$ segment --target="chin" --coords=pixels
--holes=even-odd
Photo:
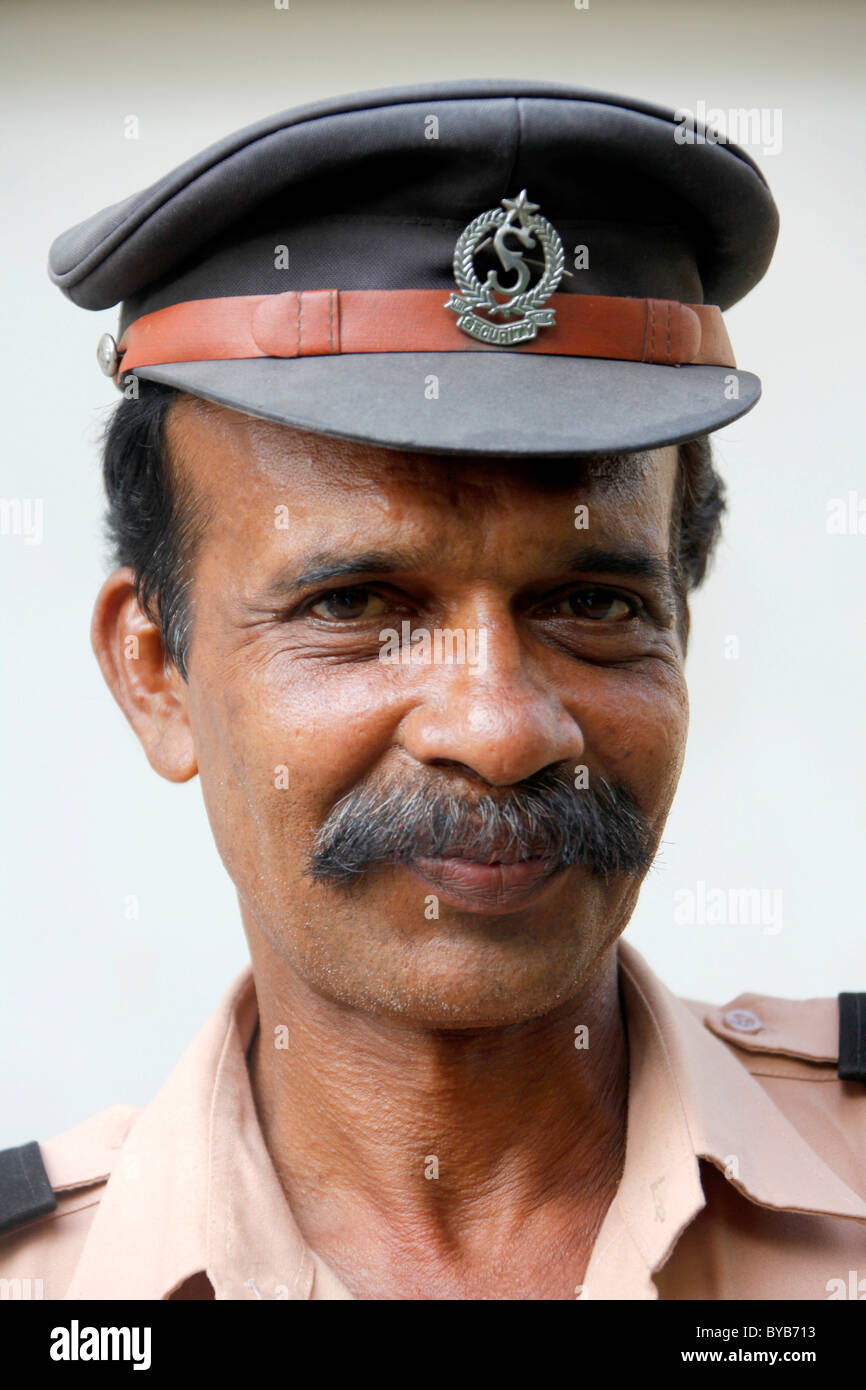
[[[538,949],[522,959],[477,950],[461,951],[448,941],[425,949],[423,963],[414,958],[407,971],[405,955],[389,963],[382,961],[376,975],[351,981],[343,976],[337,996],[332,975],[323,991],[360,1011],[428,1028],[455,1029],[493,1028],[519,1024],[548,1014],[577,993],[589,972],[591,962],[578,947],[565,957]]]

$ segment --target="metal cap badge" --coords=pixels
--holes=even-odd
[[[462,232],[455,246],[453,265],[455,279],[461,294],[452,293],[445,306],[458,314],[457,326],[468,335],[487,343],[506,346],[535,338],[539,328],[555,324],[555,310],[542,307],[556,289],[564,270],[564,250],[557,232],[528,199],[525,188],[516,198],[503,198],[501,207],[480,214]],[[483,284],[476,271],[474,259],[476,253],[490,242],[504,272],[516,272],[517,279],[511,286],[500,283],[498,270],[489,270]],[[543,274],[536,284],[530,288],[531,275],[530,264],[523,253],[540,244],[544,254]],[[479,315],[478,311],[517,321],[499,324]],[[507,243],[508,238],[516,239],[521,245],[516,249]]]

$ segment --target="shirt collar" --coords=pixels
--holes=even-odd
[[[711,1160],[736,1190],[752,1201],[773,1209],[866,1219],[866,1202],[845,1183],[809,1145],[750,1073],[700,1021],[688,1005],[673,995],[630,943],[621,940],[618,947],[620,981],[629,1042],[629,1093],[625,1168],[618,1190],[602,1226],[584,1279],[583,1298],[658,1297],[652,1278],[670,1256],[680,1235],[705,1205],[698,1159]]]
[[[124,1160],[110,1177],[66,1298],[166,1299],[193,1275],[205,1270],[219,1299],[351,1298],[340,1281],[308,1247],[291,1214],[260,1130],[246,1058],[258,1020],[252,969],[248,966],[234,981],[153,1102],[137,1117],[125,1144]],[[680,1235],[705,1204],[698,1159],[710,1159],[745,1197],[772,1208],[866,1219],[866,1203],[819,1157],[725,1044],[706,1030],[687,1004],[672,995],[629,942],[618,945],[621,988],[629,1041],[628,1129],[624,1173],[601,1229],[583,1283],[584,1298],[657,1297],[652,1276],[668,1259]]]
[[[309,1250],[291,1214],[261,1133],[249,1079],[247,1053],[257,1025],[257,1004],[251,967],[247,967],[233,982],[152,1103],[141,1112],[126,1140],[124,1162],[116,1166],[107,1184],[78,1267],[66,1295],[67,1299],[166,1299],[190,1277],[205,1271],[219,1300],[346,1298],[350,1296],[335,1275]]]

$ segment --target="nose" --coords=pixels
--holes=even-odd
[[[464,665],[429,666],[423,699],[413,706],[400,727],[405,751],[418,761],[431,766],[458,765],[490,785],[500,787],[514,785],[554,763],[582,763],[585,746],[584,735],[574,714],[568,709],[552,683],[545,683],[538,667],[521,648],[519,637],[510,622],[487,626],[486,666],[474,670]]]

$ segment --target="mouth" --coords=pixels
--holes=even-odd
[[[514,860],[485,862],[457,857],[419,857],[405,864],[407,868],[426,883],[441,900],[452,906],[483,914],[505,914],[519,911],[536,903],[565,870],[554,859],[539,857]]]

